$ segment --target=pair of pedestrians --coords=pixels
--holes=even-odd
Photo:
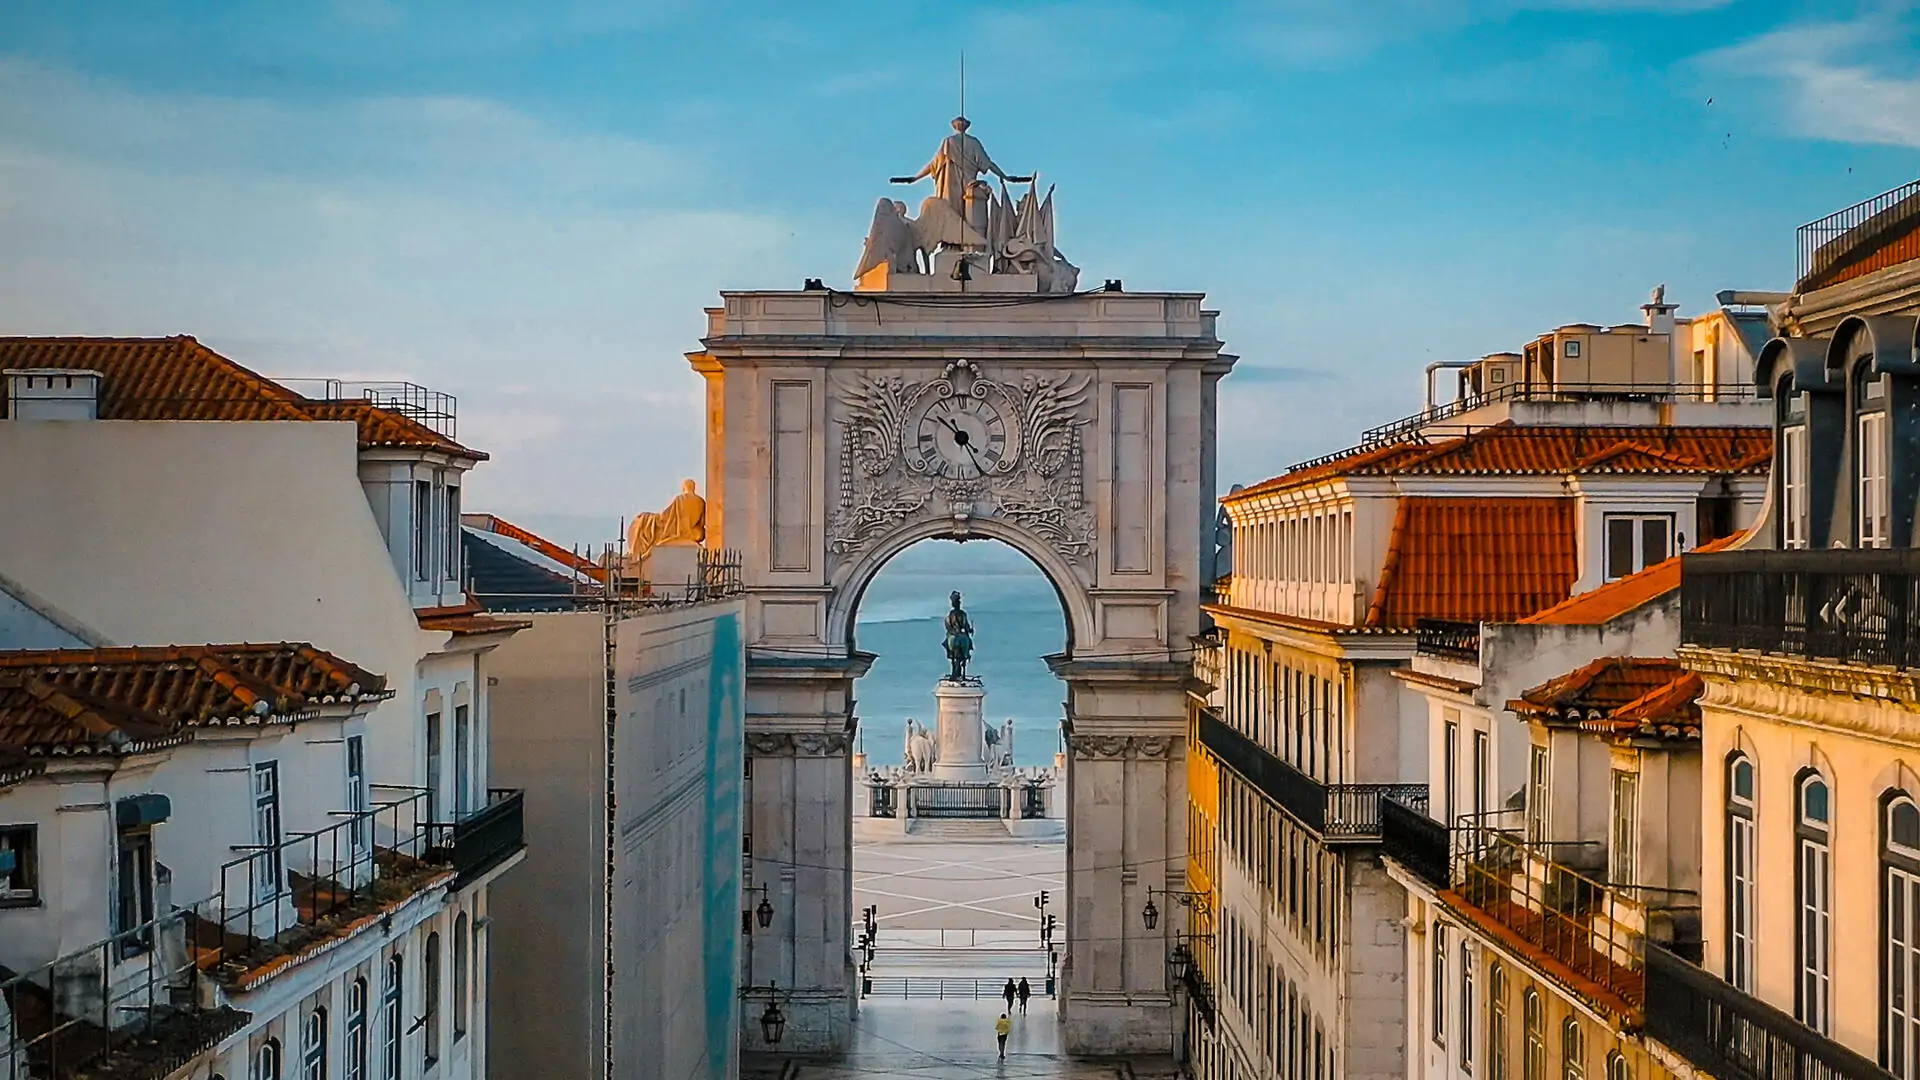
[[[1010,1014],[1014,1011],[1016,998],[1020,1014],[1025,1014],[1031,994],[1031,989],[1027,979],[1023,977],[1017,983],[1012,979],[1008,980],[1001,995],[1007,1001],[1007,1012],[1002,1013],[994,1025],[998,1044],[999,1058],[1005,1059],[1006,1043],[1011,1030]]]

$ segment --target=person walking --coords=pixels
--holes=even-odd
[[[997,1038],[999,1058],[1004,1060],[1006,1056],[1006,1044],[1011,1028],[1011,1023],[1007,1013],[1003,1013],[995,1023],[995,1030]]]
[[[1031,993],[1031,988],[1026,978],[1022,977],[1017,986],[1017,992],[1020,1013],[1024,1015],[1027,1011],[1028,1003]]]
[[[1018,993],[1015,981],[1009,977],[1004,987],[1001,995],[1006,1001],[1007,1013],[1012,1013]]]

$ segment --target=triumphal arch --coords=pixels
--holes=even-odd
[[[1184,742],[1190,637],[1200,630],[1200,600],[1214,568],[1216,385],[1231,367],[1200,293],[1127,292],[1119,281],[1088,290],[1053,240],[1053,192],[1001,169],[959,120],[924,171],[934,187],[913,216],[904,203],[881,198],[851,290],[810,281],[799,291],[725,292],[690,363],[707,380],[707,545],[740,549],[747,592],[748,911],[767,898],[779,917],[750,936],[743,1047],[762,1049],[757,993],[776,994],[787,1020],[782,1052],[830,1052],[846,1046],[858,1002],[853,936],[850,748],[857,728],[854,684],[874,660],[854,639],[855,613],[864,589],[891,557],[923,538],[1000,540],[1027,555],[1057,589],[1068,628],[1066,652],[1046,659],[1065,684],[1067,868],[1060,1006],[1067,1046],[1076,1053],[1165,1052],[1177,1021],[1166,961],[1169,925],[1147,932],[1139,915],[1150,889],[1183,889],[1187,845]]]

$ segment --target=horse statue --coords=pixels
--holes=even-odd
[[[962,606],[961,592],[953,591],[950,598],[952,607],[945,619],[944,650],[951,666],[947,681],[959,683],[967,680],[966,668],[973,649],[973,626]]]

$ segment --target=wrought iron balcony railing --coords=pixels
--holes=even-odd
[[[1645,956],[1645,1033],[1682,1056],[1706,1074],[1725,1080],[1886,1080],[1891,1076],[1869,1059],[1806,1026],[1789,1015],[1741,991],[1664,948],[1648,946]]]
[[[1306,828],[1328,843],[1378,843],[1381,838],[1381,800],[1391,796],[1425,796],[1426,784],[1349,784],[1327,785],[1302,772],[1221,720],[1210,708],[1199,711],[1199,733],[1202,746]]]
[[[1783,654],[1796,657],[1908,668],[1920,667],[1920,549],[1736,551],[1687,556],[1683,559],[1681,600],[1682,640],[1690,645]]]
[[[1402,795],[1386,799],[1381,803],[1382,853],[1405,866],[1438,891],[1450,886],[1450,841],[1447,827],[1427,815],[1428,796],[1423,792],[1416,796]]]

